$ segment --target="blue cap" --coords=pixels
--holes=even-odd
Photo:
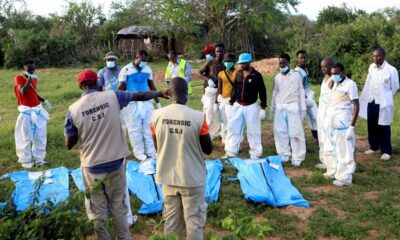
[[[238,64],[250,62],[252,61],[252,55],[248,53],[242,53],[241,55],[240,53],[239,59],[237,63]]]

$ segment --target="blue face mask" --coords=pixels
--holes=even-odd
[[[224,64],[227,69],[231,69],[234,65],[234,63],[232,62],[224,62]]]
[[[114,68],[115,66],[115,61],[107,61],[106,64],[108,68]]]
[[[336,81],[336,83],[341,81],[342,77],[341,79],[341,75],[332,75],[331,78],[335,83]]]
[[[139,65],[140,68],[143,69],[147,66],[147,62],[143,61],[141,61]]]
[[[214,57],[210,54],[207,54],[206,57],[207,60],[212,60],[213,58]]]
[[[286,73],[288,71],[289,67],[287,66],[283,68],[280,68],[280,72],[282,73]]]

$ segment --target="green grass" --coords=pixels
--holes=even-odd
[[[252,204],[245,201],[238,182],[228,182],[225,177],[236,177],[236,170],[231,166],[225,165],[219,203],[212,203],[208,208],[206,234],[208,239],[255,239],[259,238],[306,239],[332,238],[343,239],[393,239],[400,238],[400,170],[399,157],[400,111],[396,111],[392,130],[394,154],[391,161],[381,162],[376,156],[368,158],[359,153],[366,149],[356,149],[358,163],[353,185],[345,188],[334,188],[329,181],[322,178],[322,172],[313,168],[318,161],[318,147],[313,140],[309,130],[305,129],[307,144],[307,159],[298,170],[286,164],[284,168],[298,174],[291,180],[312,204],[312,209],[291,208],[273,208],[260,204]],[[80,167],[78,150],[67,151],[64,143],[63,128],[65,114],[68,106],[80,97],[80,91],[76,84],[75,77],[80,69],[73,69],[38,69],[37,74],[40,78],[38,85],[39,93],[50,100],[54,107],[48,126],[47,166],[31,169],[35,171],[62,166],[69,168]],[[78,236],[92,232],[91,225],[87,222],[81,196],[70,200],[70,205],[62,206],[48,216],[33,217],[32,212],[16,215],[8,212],[0,218],[0,237],[4,239],[38,237],[45,230],[39,230],[46,224],[53,222],[64,231],[69,231],[72,223],[82,226],[75,232]],[[19,72],[15,70],[0,70],[0,175],[11,172],[22,170],[15,155],[14,126],[18,115],[16,102],[13,90],[13,78]],[[139,216],[139,222],[132,227],[132,233],[148,237],[153,235],[153,239],[164,239],[158,236],[162,233],[161,215]],[[193,81],[193,94],[188,105],[201,111],[202,81]],[[11,181],[0,181],[0,202],[8,199],[13,188]],[[264,156],[276,154],[273,138],[263,141]],[[355,133],[365,139],[367,130],[365,121],[359,118]],[[215,150],[209,159],[219,158],[223,153],[223,144],[217,139],[214,143]],[[154,71],[164,71],[166,64],[166,60],[150,64]],[[268,120],[263,123],[263,134],[272,133],[272,123]],[[272,76],[265,77],[269,99],[272,91]],[[132,210],[136,213],[141,203],[131,196]],[[248,146],[245,142],[239,156],[248,158]],[[311,86],[318,96],[320,86]],[[396,108],[400,107],[400,97],[396,96]],[[15,234],[30,231],[25,237]],[[163,106],[168,103],[163,99]]]

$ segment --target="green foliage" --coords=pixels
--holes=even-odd
[[[222,218],[221,224],[222,222],[222,228],[231,232],[230,237],[234,236],[240,239],[250,236],[256,237],[261,239],[265,237],[265,235],[273,230],[269,223],[265,220],[259,222],[255,221],[254,217],[252,215],[242,216],[238,216],[233,210],[229,210],[229,215],[223,219]]]
[[[75,193],[66,201],[55,207],[50,201],[45,206],[39,207],[31,207],[21,213],[17,213],[11,205],[6,206],[4,213],[0,217],[0,239],[67,239],[76,238],[81,239],[89,235],[92,231],[92,225],[87,218],[83,206],[83,193]]]

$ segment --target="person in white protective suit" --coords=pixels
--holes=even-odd
[[[224,70],[225,66],[223,62],[223,58],[225,53],[225,48],[223,44],[217,44],[216,46],[208,45],[204,48],[203,52],[206,56],[207,59],[204,65],[199,70],[200,75],[204,76],[204,94],[201,100],[203,104],[203,111],[206,117],[206,121],[209,127],[209,132],[211,137],[214,138],[219,135],[221,135],[220,128],[221,128],[220,123],[221,118],[219,109],[217,101],[218,89],[218,73]],[[221,136],[222,138],[225,136]]]
[[[227,128],[229,117],[231,107],[229,101],[230,101],[238,69],[236,69],[234,65],[235,59],[235,55],[231,53],[227,53],[224,57],[224,64],[226,69],[218,73],[218,94],[217,101],[219,105],[219,109],[221,114],[221,137],[224,142],[227,132]]]
[[[399,87],[399,77],[397,69],[389,64],[385,59],[385,50],[382,48],[378,48],[373,53],[373,59],[374,63],[370,65],[366,81],[360,97],[360,117],[367,119],[368,125],[368,134],[369,150],[365,151],[365,154],[374,154],[382,152],[383,153],[381,157],[382,160],[390,160],[392,152],[391,139],[391,132],[390,127],[394,114],[394,102],[393,98]]]
[[[327,116],[324,123],[324,127],[326,131],[327,136],[324,143],[324,160],[327,167],[324,177],[329,178],[334,178],[333,184],[337,186],[344,186],[352,183],[352,176],[355,171],[356,165],[354,156],[355,150],[355,137],[354,128],[358,116],[359,110],[358,91],[356,83],[344,75],[344,65],[337,63],[333,65],[331,72],[331,78],[334,83],[331,94],[331,100],[327,109]]]
[[[230,101],[231,106],[227,128],[227,135],[225,143],[225,147],[226,155],[221,158],[225,159],[236,156],[238,154],[245,124],[247,129],[247,139],[249,143],[250,151],[249,151],[251,159],[257,159],[262,156],[263,151],[261,137],[261,120],[264,120],[266,116],[265,111],[267,104],[267,95],[265,85],[261,74],[249,65],[251,64],[252,58],[251,54],[246,53],[242,53],[239,57],[240,70],[237,72]],[[257,105],[258,98],[261,100],[260,109]]]
[[[31,168],[35,165],[39,166],[45,164],[47,137],[47,122],[49,118],[48,112],[42,107],[41,103],[45,103],[48,109],[51,110],[52,106],[48,100],[41,97],[37,91],[38,76],[34,75],[35,67],[33,61],[26,61],[24,65],[24,72],[16,76],[14,80],[14,90],[18,103],[19,116],[18,116],[15,128],[15,135],[16,153],[18,157],[18,162],[20,162],[23,168]]]
[[[270,115],[270,119],[274,118],[274,124],[273,126],[275,143],[277,154],[283,156],[283,161],[286,162],[291,160],[293,166],[298,166],[305,160],[306,152],[305,137],[302,122],[306,114],[306,107],[304,90],[301,76],[298,72],[294,71],[289,68],[290,62],[290,56],[286,53],[279,56],[279,62],[280,72],[275,77]]]
[[[324,128],[324,124],[327,114],[327,109],[330,102],[330,98],[331,90],[333,86],[333,82],[331,79],[331,69],[334,63],[333,57],[325,57],[321,62],[321,70],[324,74],[324,78],[321,83],[319,103],[318,110],[317,118],[318,134],[319,154],[319,158],[320,162],[314,166],[319,169],[326,169],[326,165],[324,159],[324,148],[323,146],[326,135],[326,131]]]
[[[152,100],[146,101],[132,101],[126,107],[121,110],[127,128],[130,141],[133,149],[133,153],[136,159],[143,161],[149,158],[154,158],[156,154],[149,127],[151,115],[154,109]],[[133,92],[146,91],[151,90],[155,92],[156,88],[153,81],[153,75],[152,71],[148,65],[148,53],[144,50],[140,50],[135,54],[135,58],[133,62],[123,67],[119,75],[119,84],[118,89],[124,91]],[[162,108],[158,98],[154,98],[157,104],[157,108]]]
[[[307,54],[305,50],[300,50],[296,53],[297,61],[297,66],[295,69],[295,71],[299,72],[302,78],[302,81],[305,94],[305,100],[307,109],[306,112],[306,118],[308,125],[311,130],[312,135],[317,141],[318,143],[318,133],[317,116],[318,108],[316,103],[314,99],[315,92],[310,89],[309,86],[309,74],[307,68],[306,70],[307,58]]]

